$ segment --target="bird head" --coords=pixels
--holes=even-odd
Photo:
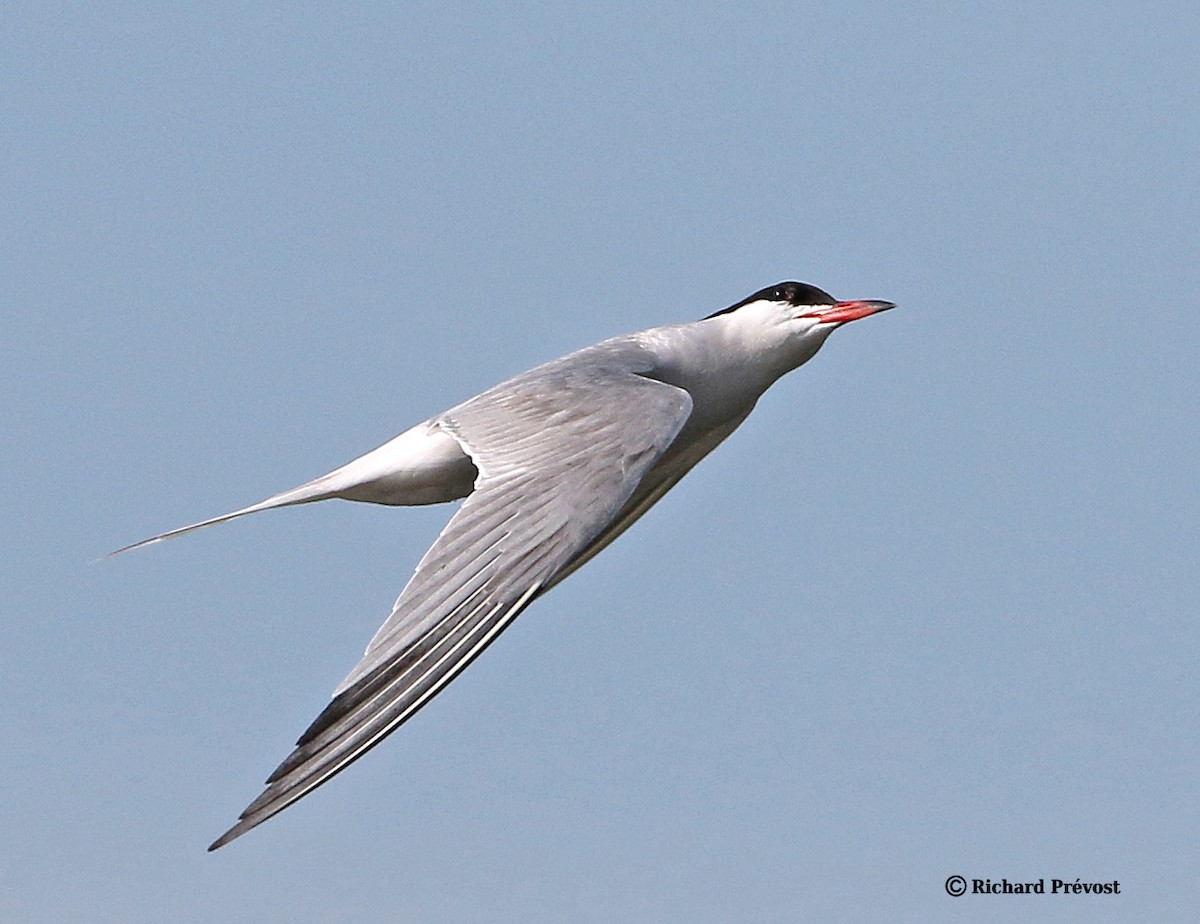
[[[741,335],[756,341],[763,347],[782,348],[788,355],[787,365],[792,368],[804,362],[817,351],[831,332],[842,325],[895,307],[894,303],[881,300],[862,300],[840,301],[818,287],[795,281],[787,281],[762,289],[739,302],[704,319],[726,316],[735,328],[741,328]]]

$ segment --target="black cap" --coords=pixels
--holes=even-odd
[[[794,306],[827,305],[836,304],[837,300],[826,292],[814,286],[801,282],[787,281],[762,289],[737,303],[708,316],[706,319],[732,312],[752,302],[764,300],[789,303]]]

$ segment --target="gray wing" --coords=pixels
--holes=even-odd
[[[299,739],[296,749],[269,777],[265,791],[245,809],[238,822],[208,849],[215,849],[269,818],[342,770],[407,720],[470,663],[539,594],[591,546],[620,513],[644,477],[675,439],[693,408],[688,392],[621,369],[563,360],[535,370],[468,401],[437,419],[439,425],[458,440],[480,470],[475,487],[422,560],[358,665],[335,691],[333,700]]]

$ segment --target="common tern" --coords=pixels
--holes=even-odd
[[[760,396],[782,375],[810,360],[837,326],[895,307],[881,300],[840,301],[808,283],[784,282],[766,288],[699,321],[654,328],[609,339],[528,371],[417,425],[374,450],[321,477],[247,507],[127,546],[123,552],[254,512],[334,498],[388,505],[423,505],[465,499],[420,563],[359,661],[238,821],[208,848],[217,849],[286,808],[364,755],[441,691],[532,602],[611,543],[746,419]]]

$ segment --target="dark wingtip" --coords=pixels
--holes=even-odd
[[[251,828],[255,826],[254,824],[247,824],[245,819],[242,819],[209,845],[206,852],[213,852],[239,837]]]

